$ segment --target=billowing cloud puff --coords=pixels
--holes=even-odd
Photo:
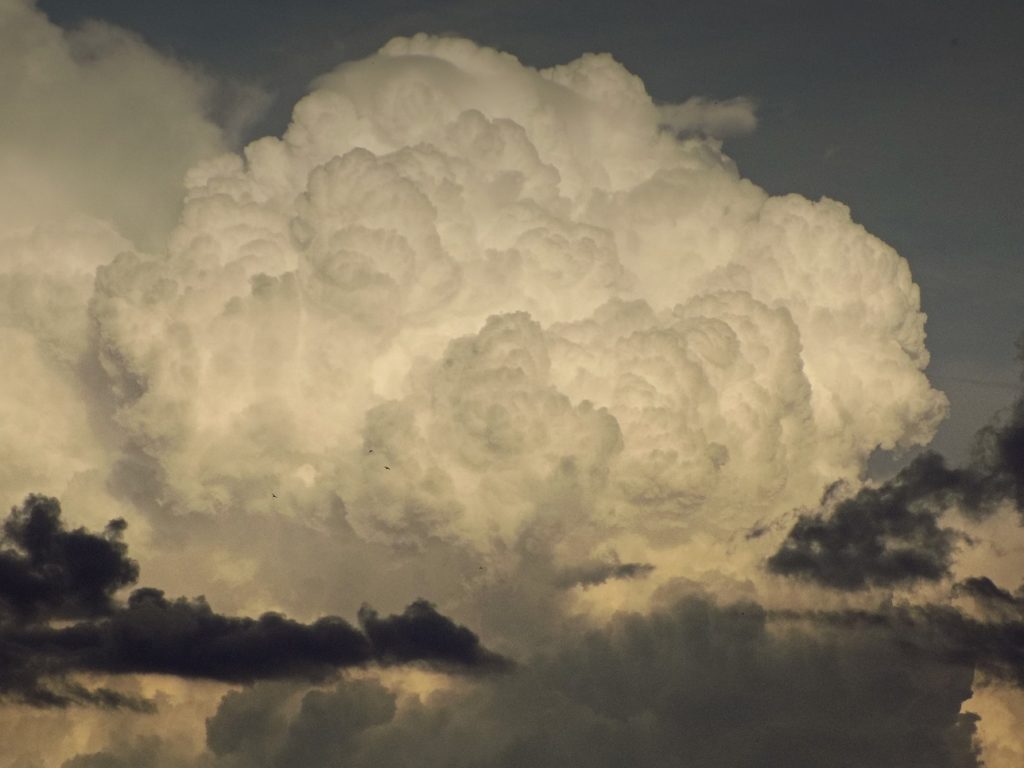
[[[838,202],[771,197],[741,177],[713,143],[668,134],[641,83],[609,57],[589,55],[565,66],[537,72],[509,56],[463,41],[420,36],[390,42],[376,55],[328,74],[297,107],[288,132],[192,169],[183,217],[164,256],[124,253],[98,271],[92,310],[98,358],[116,394],[115,419],[125,434],[128,459],[150,467],[164,511],[210,510],[265,501],[272,487],[299,499],[311,488],[328,487],[341,496],[350,523],[362,536],[403,543],[437,536],[488,548],[513,541],[525,525],[554,511],[596,529],[625,523],[652,530],[718,515],[746,521],[811,500],[835,477],[854,477],[872,449],[925,442],[944,413],[945,402],[921,373],[927,361],[918,293],[903,259],[856,224]]]

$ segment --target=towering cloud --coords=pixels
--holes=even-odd
[[[124,253],[99,270],[91,308],[98,358],[115,394],[114,416],[125,437],[124,463],[149,469],[148,493],[166,514],[260,503],[278,488],[296,498],[327,487],[344,499],[347,520],[361,537],[388,543],[421,543],[430,537],[465,542],[483,551],[505,545],[556,507],[598,529],[625,524],[656,530],[715,516],[748,520],[807,500],[835,477],[855,477],[871,449],[926,441],[944,412],[944,398],[927,385],[919,296],[903,259],[855,224],[838,202],[770,197],[739,175],[710,142],[671,135],[641,83],[608,56],[587,56],[569,65],[538,71],[467,41],[418,37],[390,42],[379,54],[331,73],[297,106],[289,131],[193,169],[183,218],[165,256]]]
[[[750,102],[655,104],[635,76],[604,54],[541,70],[463,39],[402,38],[317,80],[284,133],[214,158],[197,110],[203,87],[132,38],[106,28],[60,37],[29,6],[6,2],[7,16],[56,40],[114,40],[73,64],[62,81],[92,83],[93,67],[138,58],[154,64],[146,82],[168,81],[169,128],[193,149],[181,210],[156,201],[164,225],[148,231],[125,205],[81,204],[71,178],[67,203],[0,232],[3,361],[2,396],[0,491],[16,499],[37,488],[63,496],[96,529],[111,516],[129,521],[133,550],[170,594],[209,594],[210,602],[132,588],[138,575],[116,521],[99,534],[62,527],[54,499],[32,496],[9,520],[0,562],[0,693],[50,709],[81,702],[115,709],[88,747],[70,737],[52,750],[77,768],[117,765],[469,764],[918,765],[977,766],[976,718],[962,711],[977,671],[1016,684],[1020,644],[1015,597],[981,581],[964,583],[950,600],[975,595],[980,618],[947,604],[874,608],[854,602],[806,608],[806,580],[849,591],[945,578],[960,540],[934,511],[948,504],[981,511],[1020,492],[1019,414],[988,436],[979,466],[956,471],[925,455],[890,484],[866,489],[799,520],[770,568],[805,580],[768,579],[762,566],[793,510],[814,505],[828,484],[857,482],[872,451],[927,443],[945,413],[946,399],[929,385],[919,295],[904,259],[853,221],[840,202],[769,195],[739,174],[715,137],[753,127]],[[142,723],[154,682],[121,688],[104,681],[151,674],[229,684],[193,708],[173,739]],[[189,154],[166,149],[158,132],[151,145],[169,161],[145,180],[123,178],[125,190],[165,190],[163,172]],[[510,674],[438,676],[452,669]],[[505,655],[486,649],[470,625]]]

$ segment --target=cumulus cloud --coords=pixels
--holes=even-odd
[[[43,705],[90,704],[144,710],[149,699],[79,683],[81,675],[161,674],[242,684],[211,710],[199,765],[604,764],[806,764],[976,766],[973,718],[959,714],[977,667],[1012,678],[1004,643],[972,656],[954,653],[995,627],[940,613],[960,638],[945,654],[897,621],[776,621],[753,599],[764,578],[755,548],[773,546],[774,533],[736,543],[744,530],[776,531],[791,510],[813,506],[828,483],[857,481],[872,451],[926,444],[945,413],[946,399],[929,385],[921,298],[904,259],[853,221],[841,202],[769,195],[739,174],[715,138],[752,129],[755,111],[747,100],[657,107],[639,80],[606,54],[540,70],[462,39],[402,38],[317,80],[285,133],[215,157],[200,112],[202,86],[128,35],[100,26],[61,36],[29,5],[7,2],[8,18],[41,34],[85,95],[102,69],[137,69],[179,117],[160,124],[195,153],[178,153],[161,128],[147,146],[168,161],[142,181],[120,155],[131,202],[81,202],[80,166],[70,162],[50,209],[0,237],[3,254],[0,360],[24,377],[4,377],[0,491],[19,496],[41,486],[86,502],[83,514],[123,517],[144,534],[135,546],[180,595],[203,591],[238,614],[142,588],[120,603],[113,592],[136,581],[116,526],[103,535],[66,530],[41,512],[53,545],[33,544],[14,522],[1,562],[0,680],[8,697]],[[920,487],[942,502],[966,499],[966,475],[922,458],[898,483],[835,503],[836,516],[801,519],[781,570],[847,589],[945,576],[957,539],[918,503]],[[728,606],[694,595],[651,612],[611,615],[617,602],[663,605],[658,588],[684,568],[752,599]],[[195,756],[146,739],[71,759],[72,766],[189,764]],[[987,471],[1004,498],[1019,480],[1016,439],[990,432]],[[512,673],[468,676],[415,695],[407,665]],[[71,542],[77,535],[116,567],[81,576]],[[392,614],[361,609],[357,626],[322,613],[355,610],[351,592],[365,589]],[[165,205],[170,170],[187,156],[186,192]],[[504,654],[530,660],[514,668],[464,625],[480,627]],[[334,684],[333,670],[355,667],[366,673]],[[149,229],[135,203],[159,208]],[[73,43],[90,52],[80,60],[60,52]],[[285,601],[293,619],[264,611]]]
[[[590,55],[568,65],[533,71],[510,56],[463,41],[422,37],[391,41],[379,54],[326,75],[297,107],[288,132],[192,169],[183,217],[165,256],[125,253],[99,269],[91,310],[99,362],[109,380],[130,466],[150,466],[161,514],[263,503],[271,486],[298,498],[310,488],[331,488],[344,499],[346,518],[361,538],[419,546],[433,536],[493,552],[554,511],[599,530],[629,523],[653,532],[719,515],[747,521],[807,501],[835,477],[855,477],[873,448],[915,444],[929,438],[946,408],[921,371],[927,361],[917,289],[902,258],[856,225],[838,202],[770,197],[746,180],[707,141],[680,141],[661,130],[659,113],[640,82],[610,57]]]

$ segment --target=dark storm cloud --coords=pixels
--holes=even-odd
[[[324,679],[338,669],[376,662],[390,664],[421,662],[450,669],[490,671],[507,668],[510,662],[484,648],[475,633],[439,613],[431,603],[418,599],[401,614],[382,618],[368,606],[359,611],[363,632],[333,615],[305,625],[273,612],[256,618],[224,616],[213,611],[204,599],[168,599],[160,589],[135,589],[124,605],[113,601],[113,591],[136,580],[139,566],[127,558],[125,545],[116,538],[124,527],[123,521],[110,524],[104,538],[79,529],[68,533],[62,526],[57,500],[31,495],[22,507],[13,509],[4,527],[6,538],[18,548],[2,552],[0,576],[0,693],[36,706],[90,705],[143,708],[147,705],[104,689],[88,690],[67,678],[77,672],[121,674],[152,673],[243,683],[279,678]],[[55,627],[48,619],[72,617],[84,620]]]
[[[975,518],[988,516],[999,503],[1012,502],[1024,521],[1024,397],[1019,397],[1002,418],[980,431],[975,440],[973,461],[965,468],[948,468],[943,457],[930,451],[919,456],[893,478],[877,488],[865,487],[852,497],[836,503],[828,515],[824,510],[801,516],[778,551],[767,560],[768,569],[777,574],[802,578],[836,589],[855,590],[873,586],[890,586],[917,581],[935,581],[947,576],[959,534],[938,524],[942,513],[954,505]],[[1024,339],[1017,344],[1024,360]],[[821,506],[831,506],[828,492]]]
[[[119,519],[110,521],[102,535],[96,535],[79,528],[72,531],[65,530],[58,499],[33,494],[19,507],[13,508],[3,527],[0,554],[0,621],[4,614],[12,614],[20,620],[39,618],[69,618],[103,615],[113,609],[112,596],[114,592],[135,582],[138,576],[138,564],[127,557],[127,547],[119,540],[126,523]]]
[[[264,684],[226,696],[207,726],[207,742],[216,766],[344,765],[349,766],[479,765],[494,768],[565,766],[668,766],[756,768],[789,765],[842,765],[851,768],[896,764],[904,768],[966,768],[979,765],[973,740],[975,716],[960,714],[961,704],[970,697],[973,668],[921,652],[885,626],[783,625],[783,632],[769,631],[766,611],[751,602],[721,607],[703,596],[689,596],[652,615],[620,615],[607,627],[562,635],[553,646],[511,674],[470,680],[470,685],[397,707],[396,696],[373,681],[344,680],[332,689],[303,692]]]

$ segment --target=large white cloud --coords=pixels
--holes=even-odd
[[[93,309],[101,359],[118,395],[116,418],[134,450],[157,465],[166,510],[208,510],[264,502],[273,488],[299,499],[308,487],[336,489],[358,534],[404,543],[438,536],[489,548],[507,543],[556,507],[598,529],[625,524],[652,531],[704,519],[749,522],[811,500],[833,479],[858,475],[872,449],[925,442],[945,412],[945,402],[921,372],[928,361],[917,289],[904,259],[853,222],[841,203],[770,196],[742,177],[711,140],[679,140],[659,127],[659,112],[638,80],[608,56],[591,56],[541,72],[468,41],[419,37],[389,42],[378,54],[330,74],[298,105],[288,132],[192,169],[183,218],[163,256],[126,254],[100,269]]]

